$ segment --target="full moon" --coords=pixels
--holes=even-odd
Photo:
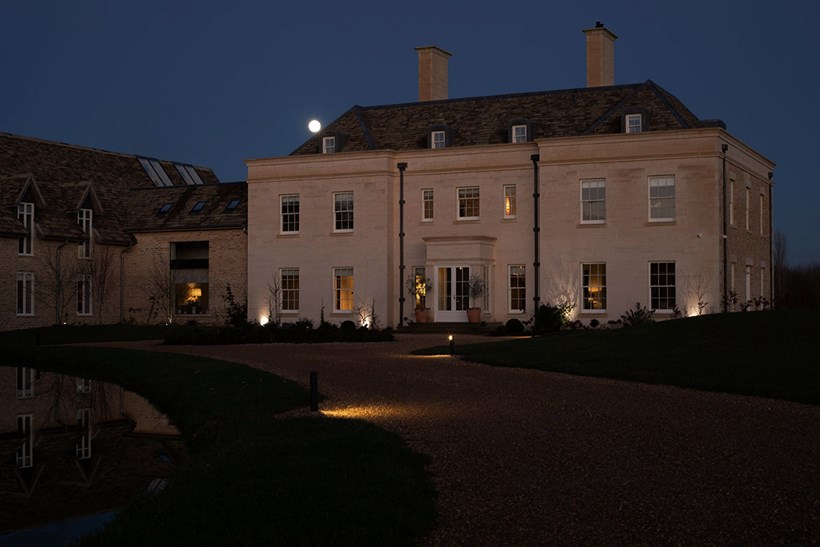
[[[314,119],[308,123],[308,128],[312,133],[316,133],[321,130],[321,124],[318,120]]]

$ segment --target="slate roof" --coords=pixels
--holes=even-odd
[[[188,186],[175,165],[189,165],[163,160],[157,160],[174,186],[157,188],[140,162],[139,156],[9,134],[0,132],[0,236],[16,237],[25,233],[17,217],[17,205],[26,186],[33,187],[41,201],[35,206],[35,226],[38,237],[46,239],[79,239],[83,236],[76,220],[76,213],[86,198],[92,200],[94,212],[94,240],[99,243],[128,245],[134,242],[130,232],[143,228],[132,212],[132,189],[145,189],[187,199],[200,193],[207,199],[232,191],[219,191],[219,179],[210,168],[194,167],[204,185]],[[211,211],[206,208],[198,217],[197,228],[225,225],[221,212]],[[244,225],[248,213],[244,209],[236,212],[244,217],[238,225]],[[153,218],[144,227],[149,229],[155,225]],[[194,222],[188,222],[185,226],[193,226]]]
[[[507,143],[509,124],[515,120],[527,120],[533,129],[533,138],[547,138],[623,132],[621,119],[625,113],[641,112],[648,116],[648,131],[662,131],[724,125],[719,120],[700,120],[678,99],[651,81],[637,84],[431,101],[381,106],[354,106],[325,128],[293,151],[290,155],[321,154],[322,136],[339,135],[344,141],[342,152],[384,149],[405,150],[428,148],[428,136],[432,128],[445,127],[451,130],[451,140],[448,147]]]
[[[129,208],[126,229],[130,232],[140,232],[240,228],[247,224],[247,185],[243,183],[227,183],[194,187],[135,189],[129,193]],[[201,211],[191,213],[195,204],[200,201],[206,202]],[[241,200],[234,210],[227,210],[228,205],[234,200]],[[163,205],[171,202],[171,208],[165,213],[159,212]]]

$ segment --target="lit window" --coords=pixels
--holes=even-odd
[[[298,233],[300,228],[300,199],[299,195],[285,195],[280,197],[281,209],[281,233]]]
[[[354,279],[353,268],[334,268],[333,272],[334,278],[334,311],[349,312],[353,310]]]
[[[204,208],[207,202],[208,201],[197,201],[192,208],[190,212],[195,214],[201,212]]]
[[[76,446],[76,454],[78,459],[91,459],[91,445],[92,433],[91,410],[87,408],[85,409],[79,409],[77,416],[77,424],[82,432],[80,441]]]
[[[503,203],[504,211],[504,218],[516,218],[516,185],[505,185],[503,188],[504,199]]]
[[[513,125],[511,129],[512,131],[512,143],[524,143],[528,141],[527,126],[525,125]]]
[[[33,442],[32,415],[19,415],[16,417],[17,425],[17,432],[23,439],[22,444],[17,448],[16,455],[16,464],[17,468],[29,468],[33,466]]]
[[[90,274],[82,274],[78,276],[77,287],[77,315],[92,315],[91,298],[91,283],[92,279]]]
[[[441,130],[437,131],[431,131],[431,148],[436,149],[445,148],[446,144],[446,132]]]
[[[674,176],[649,177],[649,217],[651,221],[671,221],[675,220],[675,180]]]
[[[16,397],[21,399],[24,398],[31,398],[33,395],[33,369],[29,367],[16,367]]]
[[[239,199],[234,199],[230,201],[226,207],[224,212],[234,212],[241,202],[241,200]]]
[[[422,198],[423,212],[422,221],[432,221],[434,218],[434,193],[433,189],[423,189],[422,192]]]
[[[513,265],[509,267],[509,310],[511,313],[526,312],[526,285],[525,266],[521,265]]]
[[[323,137],[322,146],[323,154],[331,154],[336,152],[336,136],[331,136],[329,137]]]
[[[79,209],[77,216],[77,221],[83,232],[84,239],[78,244],[78,257],[87,259],[91,257],[92,220],[93,213],[91,209]]]
[[[34,203],[19,203],[18,206],[17,217],[22,223],[28,235],[22,236],[18,239],[18,254],[23,255],[33,255],[33,237]]]
[[[209,241],[192,241],[190,242],[171,242],[170,274],[173,285],[173,305],[170,310],[165,310],[172,314],[207,314],[209,310]]]
[[[299,270],[296,268],[280,269],[281,288],[282,294],[281,307],[282,311],[289,312],[299,312]]]
[[[583,293],[582,310],[596,310],[594,311],[606,310],[606,263],[582,264],[582,283]]]
[[[605,180],[581,180],[581,201],[582,217],[581,219],[583,223],[602,223],[606,221],[606,184]]]
[[[168,213],[171,209],[173,205],[173,203],[168,202],[170,203],[164,203],[160,208],[158,212],[159,214],[163,215]]]
[[[458,204],[457,218],[462,220],[467,219],[478,219],[480,210],[480,198],[479,187],[469,187],[465,188],[457,188]]]
[[[625,121],[626,133],[641,133],[643,129],[642,126],[642,114],[627,114],[625,117]]]
[[[334,231],[343,232],[352,231],[354,227],[354,196],[353,192],[333,193],[334,201]]]
[[[650,262],[650,306],[652,310],[667,311],[672,311],[676,306],[676,289],[675,266],[675,262]]]
[[[33,288],[34,274],[29,272],[18,272],[16,277],[17,285],[17,316],[30,316],[34,315],[34,310],[33,306],[34,302],[33,298],[34,292]]]

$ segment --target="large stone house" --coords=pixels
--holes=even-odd
[[[212,323],[224,319],[224,297],[228,283],[239,301],[244,300],[246,271],[246,184],[220,184],[212,169],[0,133],[0,330],[57,324],[106,323],[128,320],[143,322],[168,322],[182,317]]]
[[[383,325],[406,324],[416,307],[427,307],[434,322],[466,322],[468,308],[481,307],[481,318],[487,322],[530,317],[539,303],[570,304],[574,319],[603,321],[615,319],[638,303],[656,311],[656,317],[712,312],[770,295],[772,162],[728,132],[722,121],[698,119],[680,100],[652,81],[614,86],[614,34],[601,25],[587,30],[587,88],[457,99],[447,99],[447,52],[436,47],[419,48],[419,102],[371,107],[354,106],[286,157],[248,160],[248,287],[250,320],[301,318],[368,321],[374,310]],[[485,287],[481,294],[470,294],[471,281],[480,278]],[[409,294],[407,285],[423,285],[429,278],[430,290]]]

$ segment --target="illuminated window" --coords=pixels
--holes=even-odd
[[[625,117],[625,123],[626,133],[641,133],[643,129],[642,124],[642,114],[627,114]]]
[[[528,141],[527,126],[525,125],[513,125],[511,129],[512,137],[512,143],[524,143]]]
[[[16,367],[16,397],[20,399],[25,398],[31,398],[33,395],[33,369],[28,367]]]
[[[33,466],[33,442],[32,415],[17,415],[16,419],[17,423],[17,434],[23,437],[22,444],[17,448],[16,455],[16,464],[17,468],[29,468]]]
[[[676,205],[675,192],[675,176],[649,177],[649,217],[651,221],[671,221],[675,220],[675,212]]]
[[[505,185],[503,188],[503,196],[504,218],[516,218],[516,185]]]
[[[333,194],[334,200],[334,231],[339,232],[343,232],[352,231],[354,227],[354,196],[353,192],[341,192]]]
[[[676,306],[676,289],[675,262],[650,262],[650,309],[660,311],[673,311]]]
[[[509,268],[509,310],[511,313],[526,312],[526,285],[525,266],[521,265],[511,265]]]
[[[581,206],[582,214],[581,219],[582,223],[604,223],[606,220],[606,181],[602,179],[600,180],[581,180]]]
[[[422,192],[422,198],[423,212],[422,221],[432,221],[434,218],[434,193],[433,189],[423,189]]]
[[[91,459],[91,453],[92,426],[91,419],[91,409],[86,408],[78,410],[77,419],[77,424],[82,432],[80,441],[76,446],[76,454],[78,459]]]
[[[592,263],[590,264],[582,264],[582,285],[583,293],[582,310],[596,310],[594,311],[606,310],[606,263]]]
[[[468,187],[466,188],[457,188],[458,205],[457,218],[461,220],[468,219],[479,219],[480,201],[479,187]]]
[[[431,131],[431,138],[430,142],[431,144],[431,148],[435,149],[446,148],[446,132],[442,130]]]
[[[34,274],[30,272],[18,272],[16,277],[17,285],[17,316],[30,316],[34,315],[34,292],[33,288]]]
[[[282,311],[289,312],[299,312],[299,270],[295,268],[280,269],[281,288],[282,294],[281,307]]]
[[[209,241],[195,241],[193,242],[177,242],[171,243],[170,275],[174,289],[174,314],[207,314],[209,310]]]
[[[92,315],[92,310],[91,292],[92,290],[92,276],[88,274],[79,274],[77,282],[77,315]]]
[[[17,217],[22,223],[26,231],[27,235],[19,237],[18,242],[18,254],[23,255],[33,255],[33,239],[34,203],[19,203],[17,209]]]
[[[334,311],[343,312],[349,312],[353,310],[354,280],[353,268],[334,268],[333,273],[334,279],[333,283],[334,297]]]
[[[331,136],[329,137],[323,137],[322,143],[323,149],[323,154],[331,154],[336,152],[336,136]]]
[[[299,195],[285,195],[280,197],[281,209],[281,233],[288,233],[292,234],[299,233],[300,227],[300,199]]]

